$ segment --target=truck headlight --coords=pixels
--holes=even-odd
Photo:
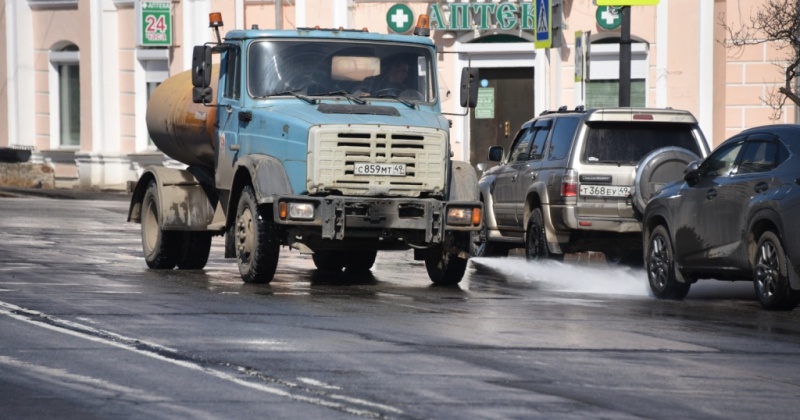
[[[448,208],[446,223],[450,225],[471,226],[469,225],[478,226],[481,222],[481,208],[457,207]]]
[[[314,203],[294,202],[281,202],[279,205],[279,216],[282,220],[286,220],[288,218],[292,220],[314,220]]]

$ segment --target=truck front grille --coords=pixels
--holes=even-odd
[[[446,146],[448,139],[445,131],[435,129],[389,126],[337,126],[317,126],[311,129],[309,142],[308,189],[310,193],[338,192],[344,195],[417,197],[443,194],[446,170]],[[355,170],[356,163],[383,164],[404,164],[406,171],[406,176],[370,175],[356,175]]]

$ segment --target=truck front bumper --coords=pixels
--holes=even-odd
[[[366,237],[379,237],[387,231],[409,231],[424,232],[424,240],[426,244],[442,242],[445,232],[450,231],[477,231],[481,229],[482,217],[482,203],[478,201],[470,202],[445,202],[434,199],[345,197],[341,196],[317,197],[299,196],[277,196],[273,202],[273,213],[275,222],[286,227],[295,226],[307,232],[318,228],[321,239],[342,240],[351,236]]]

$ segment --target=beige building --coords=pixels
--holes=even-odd
[[[57,187],[121,187],[137,178],[143,167],[150,164],[178,165],[157,151],[149,142],[144,119],[148,95],[163,79],[189,68],[192,46],[214,39],[208,24],[208,12],[222,12],[226,30],[257,25],[262,29],[310,27],[337,28],[366,28],[374,32],[392,32],[390,8],[401,2],[415,14],[432,13],[434,27],[430,34],[438,47],[443,111],[456,114],[463,113],[456,94],[461,67],[479,67],[484,104],[466,117],[452,115],[451,141],[457,158],[480,163],[488,145],[506,143],[522,122],[541,112],[561,107],[616,105],[619,74],[619,15],[588,0],[550,0],[556,20],[561,17],[560,33],[553,32],[554,48],[534,48],[538,22],[526,22],[524,12],[536,8],[530,1],[441,0],[437,1],[329,0],[235,0],[171,0],[171,47],[142,46],[137,31],[139,0],[5,0],[0,5],[0,79],[5,81],[0,87],[0,147],[19,146],[34,147],[33,159],[54,165]],[[631,68],[631,104],[635,106],[668,107],[690,110],[699,120],[712,147],[729,136],[748,127],[779,122],[795,122],[795,106],[786,106],[777,120],[765,100],[782,82],[786,51],[769,44],[753,43],[741,49],[728,48],[722,21],[737,27],[754,13],[764,0],[661,0],[657,6],[631,6],[632,61]]]

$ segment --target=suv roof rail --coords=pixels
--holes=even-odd
[[[551,110],[547,110],[543,111],[538,116],[542,116],[555,113],[559,113],[580,112],[585,112],[585,106],[583,105],[577,105],[574,110],[569,110],[567,106],[563,106],[559,107],[556,111]]]

